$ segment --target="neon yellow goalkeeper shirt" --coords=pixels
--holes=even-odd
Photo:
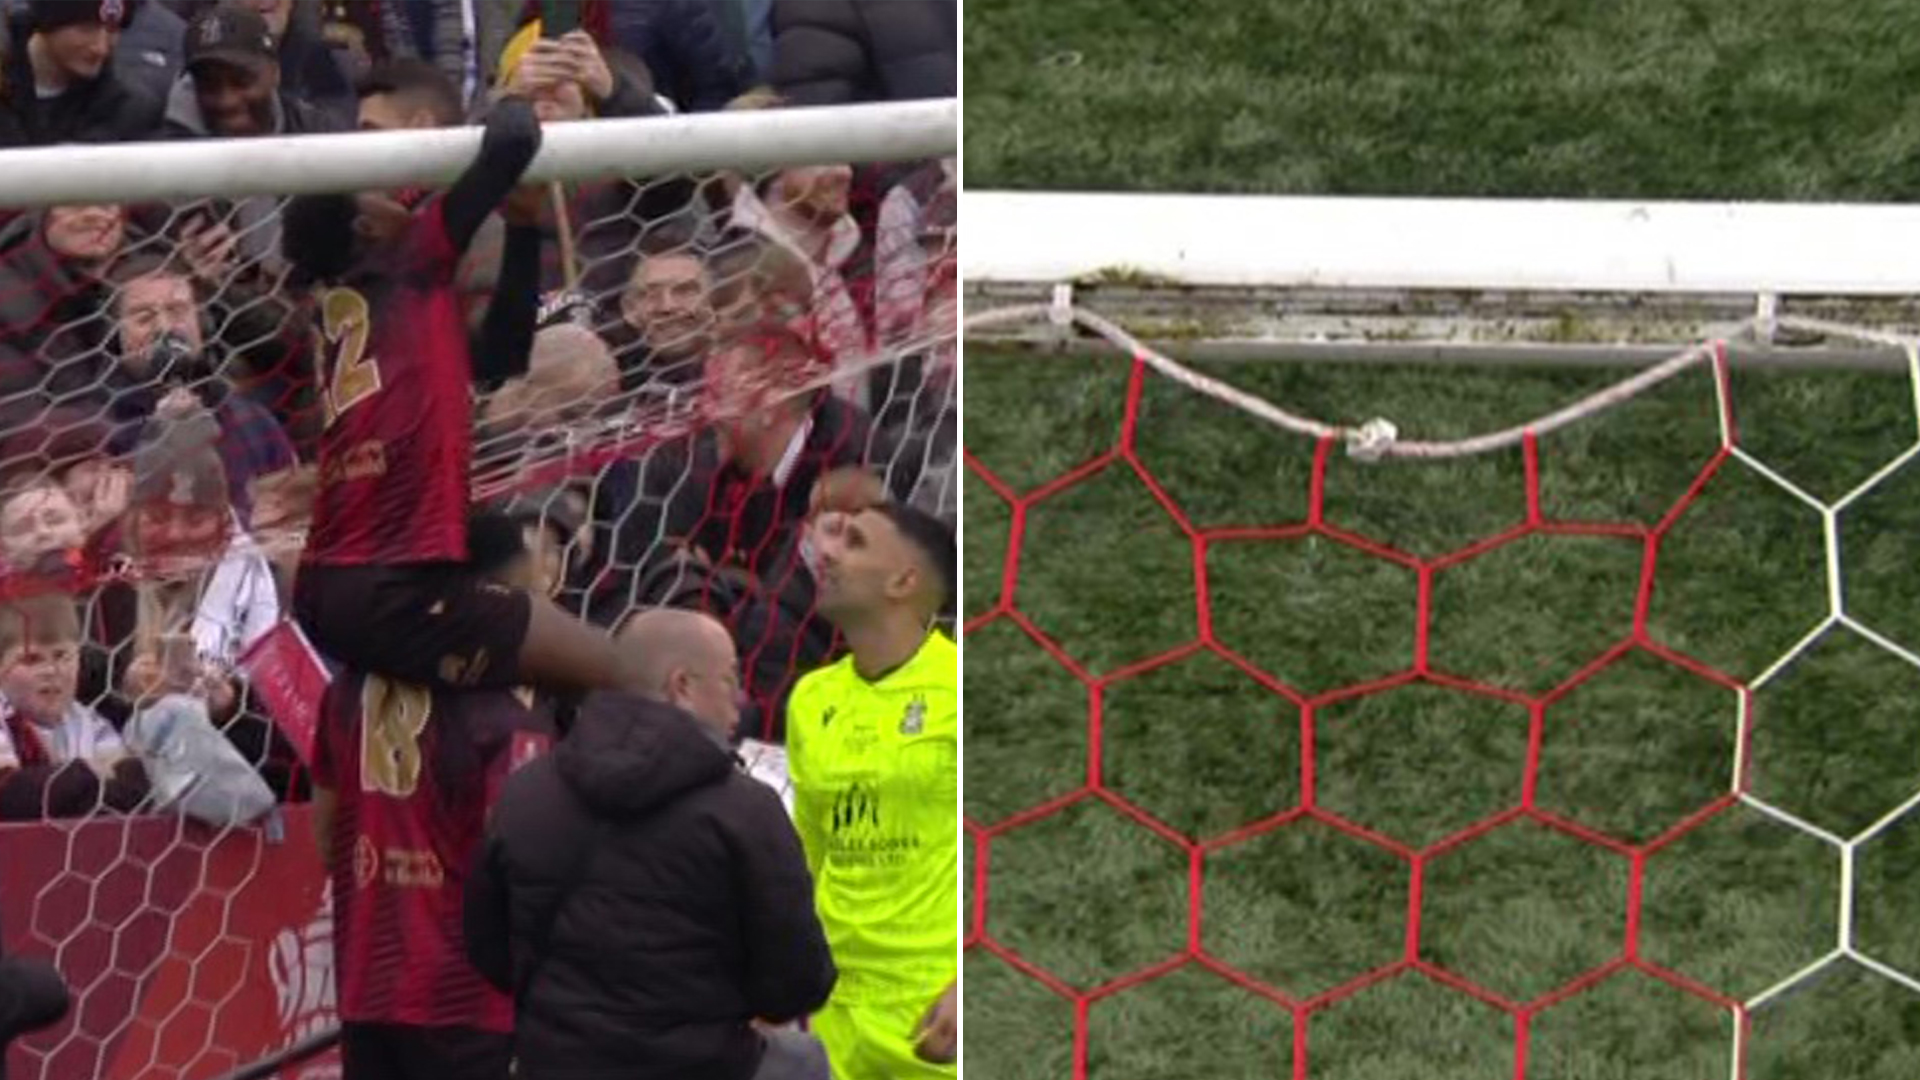
[[[840,973],[833,1000],[846,1003],[933,999],[956,977],[959,872],[957,653],[952,639],[935,630],[908,662],[873,683],[856,674],[851,656],[801,678],[789,698],[787,735],[796,822],[815,881],[817,908]]]

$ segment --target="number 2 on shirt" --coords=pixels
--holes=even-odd
[[[326,291],[321,300],[321,331],[325,352],[332,361],[324,398],[325,425],[329,427],[348,410],[379,392],[382,384],[377,360],[366,355],[370,332],[370,307],[363,293],[349,288],[334,288]]]

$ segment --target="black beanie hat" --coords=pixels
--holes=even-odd
[[[98,23],[121,29],[127,26],[133,15],[138,0],[30,0],[31,25],[37,31],[50,31],[69,26],[91,23]]]

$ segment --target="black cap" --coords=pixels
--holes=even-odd
[[[135,3],[131,0],[30,0],[29,6],[32,28],[41,31],[50,31],[69,26],[96,23],[123,29],[131,19]]]
[[[278,61],[277,43],[265,20],[251,8],[223,4],[199,14],[188,26],[185,37],[185,65],[189,70],[205,61],[218,61],[249,68],[257,68]]]

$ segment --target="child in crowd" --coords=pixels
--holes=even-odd
[[[80,670],[80,623],[72,600],[64,595],[50,594],[15,600],[0,607],[0,772],[0,820],[81,816],[103,807],[131,811],[145,800],[149,786],[144,768],[128,751],[112,724],[76,696]]]

